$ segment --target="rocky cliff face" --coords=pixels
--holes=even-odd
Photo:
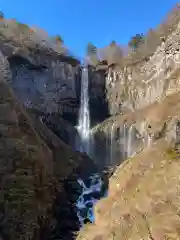
[[[93,129],[98,146],[101,146],[101,152],[106,152],[108,162],[110,163],[112,157],[110,153],[114,151],[113,164],[120,162],[119,157],[124,158],[133,154],[150,145],[157,136],[161,136],[166,130],[170,116],[167,104],[172,99],[177,97],[176,93],[180,91],[180,73],[179,69],[180,55],[179,49],[180,45],[180,25],[178,25],[177,29],[159,46],[154,54],[150,58],[145,61],[140,62],[133,65],[123,66],[114,66],[109,68],[106,79],[107,100],[112,117],[106,120],[102,123],[98,125]],[[174,103],[176,106],[176,100],[172,100]],[[162,118],[166,118],[166,120],[161,121]],[[174,111],[173,116],[177,115]],[[114,161],[116,157],[118,161]],[[147,113],[148,111],[152,114]]]
[[[91,67],[89,67],[89,95],[90,99],[89,100],[90,112],[92,121],[92,125],[97,124],[97,122],[100,122],[107,118],[109,114],[108,109],[108,105],[106,99],[106,84],[105,75],[104,71],[100,70],[97,71],[95,68]]]
[[[77,117],[79,104],[78,103],[80,88],[79,66],[79,62],[71,57],[60,55],[51,49],[46,48],[41,45],[37,45],[30,43],[22,45],[1,36],[0,39],[0,44],[2,53],[6,58],[6,63],[10,66],[12,77],[10,84],[21,102],[28,108],[33,108],[45,113],[51,113],[53,112],[58,113],[68,119],[76,119]]]
[[[178,91],[179,87],[179,80],[176,76],[179,69],[180,56],[179,52],[180,44],[180,25],[178,25],[177,29],[168,37],[166,41],[159,46],[156,51],[150,58],[138,63],[129,66],[125,66],[110,68],[106,79],[107,97],[109,104],[109,108],[112,115],[125,112],[128,110],[136,111],[134,110],[145,107],[154,102],[162,100],[166,96],[170,94]]]
[[[52,66],[33,66],[29,63],[25,63],[25,59],[17,56],[12,56],[14,57],[9,58],[10,65],[12,72],[12,86],[18,97],[28,108],[34,108],[46,113],[53,113],[53,112],[61,114],[62,116],[68,114],[68,113],[75,117],[77,114],[77,107],[78,109],[77,100],[77,71],[77,67],[73,67],[71,64],[58,61],[52,62]]]

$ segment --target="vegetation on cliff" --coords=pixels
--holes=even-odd
[[[12,45],[17,45],[16,47],[27,51],[30,49],[35,51],[35,49],[39,49],[39,51],[43,51],[55,56],[55,55],[60,56],[66,61],[70,63],[74,63],[79,64],[79,60],[75,58],[65,45],[63,40],[61,36],[57,34],[56,36],[50,36],[47,32],[40,28],[36,26],[29,26],[26,24],[20,22],[15,19],[6,19],[4,13],[0,11],[0,43],[1,45],[8,42],[8,45],[12,43]]]
[[[138,33],[129,40],[128,46],[122,46],[116,43],[116,50],[114,55],[114,49],[111,42],[107,47],[101,49],[97,49],[96,52],[97,52],[96,56],[94,63],[92,60],[91,64],[96,66],[102,61],[107,61],[108,65],[110,65],[113,63],[119,65],[124,65],[135,64],[143,60],[147,60],[155,51],[160,44],[176,29],[178,24],[180,20],[180,4],[176,4],[176,5],[161,23],[156,28],[152,29],[152,28],[147,31],[147,33],[141,34],[143,33]]]

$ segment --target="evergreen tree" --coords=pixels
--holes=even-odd
[[[136,34],[136,35],[132,37],[128,44],[129,46],[135,50],[143,43],[144,43],[144,35],[142,34]]]

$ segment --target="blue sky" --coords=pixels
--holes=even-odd
[[[66,44],[75,55],[81,57],[84,55],[86,46],[89,41],[96,45],[98,47],[102,47],[108,45],[113,40],[123,44],[127,42],[132,35],[141,32],[146,32],[151,27],[155,27],[172,7],[174,6],[177,1],[173,0],[103,0],[32,0],[1,0],[0,6],[0,10],[3,11],[7,18],[15,18],[19,21],[32,25],[36,25],[44,29],[53,35],[60,34],[63,38]]]

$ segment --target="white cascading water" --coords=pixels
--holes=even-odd
[[[126,129],[127,130],[126,128],[126,124],[123,124],[123,137],[122,135],[123,141],[123,156],[125,160],[127,157],[127,141],[128,143],[127,138],[128,140],[127,133]]]
[[[152,138],[148,133],[147,140],[147,148],[150,148],[152,144]]]
[[[110,135],[110,142],[111,140],[110,145],[110,165],[113,164],[114,156],[114,132],[115,122],[113,122],[112,125]]]
[[[131,157],[133,153],[133,148],[132,150],[133,144],[133,135],[132,137],[133,133],[133,126],[131,125],[128,130],[128,134],[127,147],[127,157]]]
[[[88,154],[89,154],[90,148],[90,122],[89,103],[89,98],[88,87],[89,83],[88,78],[88,68],[83,67],[85,68],[82,69],[81,86],[81,99],[79,116],[77,129],[79,133],[81,140],[82,148],[80,149]]]

